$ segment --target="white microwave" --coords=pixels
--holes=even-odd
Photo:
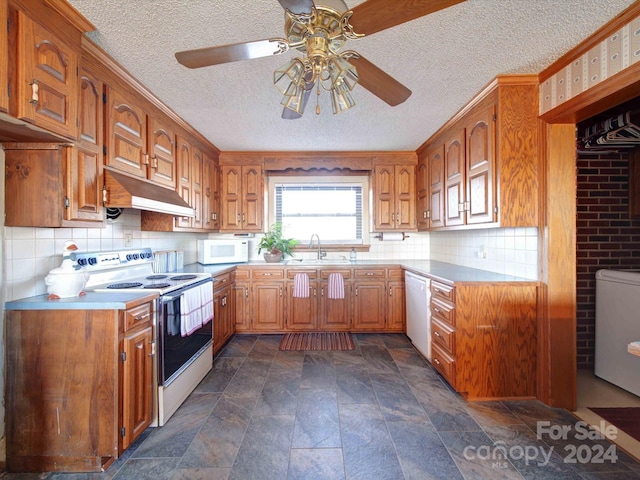
[[[240,263],[248,261],[248,240],[244,239],[206,239],[197,241],[197,260],[199,264],[209,264]]]

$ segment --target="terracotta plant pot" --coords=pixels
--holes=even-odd
[[[266,251],[263,255],[266,262],[269,263],[277,263],[281,261],[283,256],[282,253],[274,254],[267,252]]]

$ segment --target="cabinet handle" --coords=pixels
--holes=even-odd
[[[155,349],[156,343],[154,342],[149,342],[151,346],[151,353],[148,355],[151,357],[155,356],[156,352]]]
[[[436,293],[440,293],[441,291],[441,290],[435,287],[434,286],[434,290]]]
[[[244,224],[245,220],[245,213],[242,213],[242,221]]]
[[[143,157],[143,164],[148,165],[150,164],[149,160],[149,156],[148,154],[144,154]]]
[[[248,288],[245,288],[245,297],[247,298],[249,297]]]
[[[317,289],[315,288],[313,289],[314,295],[314,297],[317,297]]]
[[[400,224],[401,222],[401,217],[399,212],[396,214],[397,224]]]
[[[372,276],[375,274],[372,272],[366,272],[366,275],[368,276]]]
[[[355,295],[357,298],[358,294],[358,288],[356,288],[355,291]]]
[[[280,289],[280,297],[284,296],[283,295],[283,291],[281,287]]]
[[[392,223],[395,223],[395,213],[392,213],[391,218]]]
[[[37,106],[39,102],[39,89],[38,80],[34,79],[28,84],[31,85],[32,91],[32,96],[30,100],[29,101],[32,105]]]
[[[389,295],[391,298],[392,294],[392,287],[389,287]]]
[[[438,308],[434,307],[434,312],[438,313],[442,313],[441,312]]]
[[[438,359],[434,357],[433,360],[436,365],[440,365],[441,364],[439,360]]]
[[[434,336],[438,337],[436,338],[441,338],[441,336],[439,332],[435,331],[434,332]]]
[[[150,312],[148,312],[144,314],[139,316],[134,317],[134,321],[140,321],[151,316],[153,314]]]
[[[324,297],[324,287],[321,287],[321,296]]]
[[[240,223],[241,219],[241,215],[239,214],[237,214],[237,222]]]
[[[263,273],[263,276],[272,276],[272,273],[265,273],[267,272]]]

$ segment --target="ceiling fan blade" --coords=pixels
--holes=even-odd
[[[289,47],[287,43],[284,39],[266,39],[256,41],[197,49],[178,52],[175,55],[178,62],[188,68],[197,68],[242,60],[254,59],[284,53]]]
[[[418,18],[465,1],[467,0],[396,0],[392,2],[385,0],[368,0],[352,8],[353,14],[350,21],[354,31],[359,34],[369,35]]]
[[[290,11],[295,14],[311,13],[314,4],[313,0],[278,0],[282,7]]]
[[[391,106],[396,106],[408,99],[412,92],[406,87],[375,65],[360,55],[357,57],[353,57],[348,60],[356,69],[358,74],[358,84],[368,90]]]

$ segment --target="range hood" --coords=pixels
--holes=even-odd
[[[143,179],[132,177],[105,167],[104,172],[106,192],[106,207],[123,208],[130,208],[151,211],[185,217],[195,217],[195,211],[173,190],[159,186]]]

